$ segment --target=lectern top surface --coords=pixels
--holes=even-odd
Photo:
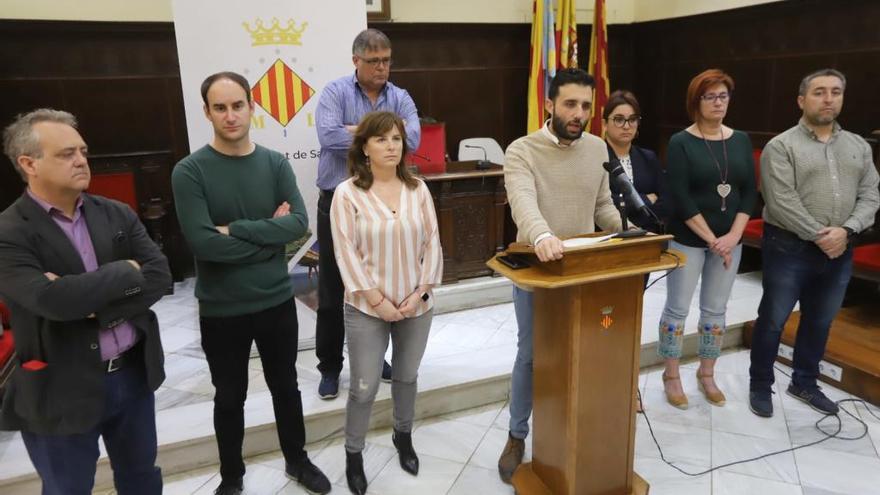
[[[502,264],[494,257],[487,262],[488,267],[522,287],[552,289],[597,282],[631,276],[643,275],[650,272],[671,269],[685,264],[686,256],[681,252],[674,250],[668,250],[661,253],[660,258],[657,262],[644,264],[634,264],[629,266],[595,270],[587,274],[557,275],[552,274],[536,266],[514,270]],[[506,253],[499,253],[499,256]]]
[[[564,252],[568,253],[589,250],[602,250],[619,248],[623,245],[629,246],[641,244],[657,243],[675,239],[670,235],[660,235],[649,233],[641,237],[626,239],[615,238],[600,242],[569,247],[565,248]],[[507,254],[534,254],[534,246],[526,243],[516,242],[510,244],[507,250]],[[586,239],[607,237],[609,232],[597,232],[593,233],[575,236],[563,239],[563,241],[582,238]]]

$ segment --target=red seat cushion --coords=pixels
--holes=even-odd
[[[13,333],[7,329],[3,333],[0,337],[0,368],[2,368],[10,358],[12,356],[14,349],[14,344]]]
[[[762,151],[761,149],[753,149],[753,156],[756,186],[760,187],[761,178],[760,169],[760,159]]]
[[[743,237],[751,239],[761,239],[763,232],[763,226],[764,222],[763,219],[753,219],[748,221],[746,226],[743,232]]]
[[[875,243],[862,246],[855,248],[853,256],[853,260],[855,267],[863,270],[880,271],[880,243]]]
[[[0,324],[5,328],[9,328],[11,325],[10,313],[8,309],[2,301],[0,301]]]
[[[139,212],[134,175],[132,172],[119,172],[121,173],[97,174],[93,174],[90,183],[88,190],[89,193],[99,195],[120,201],[129,205],[135,213]]]

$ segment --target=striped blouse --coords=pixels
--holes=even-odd
[[[331,226],[336,258],[345,289],[344,302],[371,316],[379,317],[365,297],[357,292],[377,288],[394,304],[398,305],[421,285],[439,285],[442,277],[442,255],[436,216],[431,195],[425,183],[419,180],[416,188],[402,187],[398,210],[395,215],[371,190],[364,190],[354,185],[353,179],[347,179],[336,188],[331,207]],[[421,315],[433,306],[433,297],[425,304],[421,304],[415,316]]]

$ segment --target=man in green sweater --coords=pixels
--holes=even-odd
[[[201,87],[205,115],[215,129],[213,141],[180,161],[173,170],[172,181],[178,218],[183,232],[196,259],[197,279],[195,294],[199,301],[201,340],[216,391],[214,399],[214,427],[219,449],[221,482],[214,494],[241,494],[245,469],[241,451],[244,432],[244,404],[247,393],[249,352],[255,340],[262,361],[264,375],[272,396],[280,445],[285,458],[287,474],[313,493],[329,493],[331,486],[325,475],[310,462],[304,449],[305,435],[302,404],[295,367],[298,338],[298,320],[284,254],[286,244],[304,235],[307,229],[307,213],[290,164],[283,155],[255,144],[249,138],[249,128],[254,107],[247,80],[239,74],[224,72],[207,77]]]
[[[620,216],[612,201],[608,175],[601,165],[609,159],[607,147],[602,139],[583,132],[591,113],[594,79],[581,69],[565,69],[557,72],[550,85],[545,107],[551,117],[542,128],[513,142],[506,151],[504,177],[513,218],[518,228],[517,241],[532,244],[540,261],[562,259],[564,250],[561,239],[598,230],[597,226],[606,231],[621,231]],[[532,411],[532,345],[533,293],[514,286],[514,305],[518,327],[518,348],[512,375],[510,402],[509,438],[498,463],[501,479],[508,483],[523,457],[525,440],[529,431],[528,421]]]

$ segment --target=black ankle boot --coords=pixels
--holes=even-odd
[[[346,476],[348,487],[353,494],[360,495],[365,495],[367,490],[367,482],[363,466],[363,458],[361,452],[353,453],[346,451]]]
[[[394,429],[392,439],[393,443],[398,451],[400,464],[403,470],[415,476],[418,474],[419,466],[419,460],[413,448],[411,432],[400,432]]]

